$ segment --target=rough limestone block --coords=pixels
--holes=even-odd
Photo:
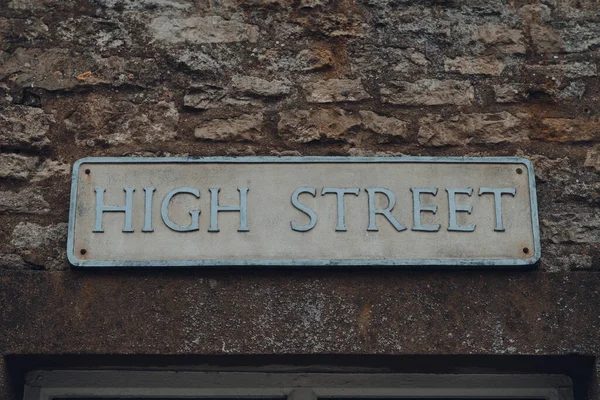
[[[66,243],[68,223],[61,223],[44,226],[35,223],[27,222],[21,222],[14,227],[10,243],[15,249],[17,254],[23,258],[26,262],[48,268],[58,268],[63,266],[65,257],[64,250]]]
[[[307,93],[306,100],[311,103],[353,102],[370,98],[370,96],[365,90],[360,79],[330,79],[328,80],[312,82],[304,86],[305,93]]]
[[[422,145],[438,147],[443,146],[461,146],[469,144],[488,144],[521,142],[527,140],[529,131],[525,121],[526,115],[522,114],[514,115],[507,112],[488,114],[460,114],[449,118],[445,118],[439,115],[429,115],[419,120],[418,142]]]
[[[38,162],[38,157],[23,156],[21,155],[8,153],[10,154],[0,154],[0,178],[15,180],[27,180],[35,170]]]
[[[279,114],[278,130],[280,135],[290,142],[301,143],[306,143],[323,139],[328,140],[348,140],[348,131],[352,128],[360,126],[361,122],[360,117],[338,108],[331,109],[307,110],[298,110],[284,111]]]
[[[556,244],[567,243],[596,244],[600,243],[600,215],[597,213],[584,212],[586,213],[569,213],[551,214],[541,219],[541,229],[542,239]]]
[[[258,77],[237,75],[232,78],[231,84],[233,91],[242,94],[261,97],[279,97],[290,93],[291,89],[289,82],[281,80],[266,80]]]
[[[263,137],[263,132],[262,127],[264,115],[259,113],[250,115],[246,114],[237,117],[226,119],[217,119],[208,121],[195,128],[194,135],[195,139],[214,141],[232,141],[236,142],[249,141],[256,141]]]
[[[38,108],[21,106],[11,106],[4,109],[0,109],[0,146],[12,149],[21,149],[35,151],[46,150],[50,145],[50,141],[47,136],[51,124],[55,122],[53,116],[45,113],[42,109]]]
[[[579,117],[574,119],[560,118],[544,118],[541,122],[541,129],[537,129],[533,132],[531,137],[535,139],[551,142],[571,143],[580,142],[585,142],[600,139],[600,122],[591,118]]]
[[[429,79],[423,79],[415,82],[398,81],[394,81],[388,86],[381,88],[381,93],[382,101],[386,103],[408,105],[442,105],[446,104],[461,105],[470,105],[474,99],[474,89],[471,83],[467,81]]]
[[[19,191],[0,191],[0,214],[47,214],[50,210],[50,205],[44,198],[40,189],[26,188]]]
[[[258,41],[259,31],[257,26],[248,24],[234,20],[227,20],[219,16],[194,17],[184,18],[173,18],[165,16],[161,16],[154,19],[149,25],[149,30],[155,40],[169,44],[187,43],[192,44],[246,42],[254,43]]]
[[[487,57],[474,58],[466,57],[459,57],[452,59],[447,58],[444,64],[444,68],[446,72],[458,73],[468,75],[483,75],[500,76],[505,68],[505,63],[492,56]]]
[[[408,129],[409,123],[392,117],[386,117],[375,113],[371,111],[362,110],[358,112],[362,119],[361,123],[363,128],[378,134],[395,137],[400,137],[404,139],[408,139],[409,133]]]

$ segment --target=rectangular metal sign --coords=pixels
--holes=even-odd
[[[358,157],[246,157],[242,158],[91,158],[79,160],[73,170],[68,246],[68,258],[72,265],[81,267],[184,266],[328,266],[416,266],[420,265],[519,266],[535,263],[541,255],[533,166],[528,160],[520,158]]]

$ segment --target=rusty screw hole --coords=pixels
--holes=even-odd
[[[80,252],[83,256],[84,255],[87,253],[87,250],[85,249],[81,249]]]
[[[524,171],[520,168],[517,168],[516,171],[518,174],[522,174],[523,172]]]
[[[528,254],[529,252],[529,248],[526,247],[522,249],[522,250],[524,254]]]
[[[91,170],[90,169],[86,169],[85,171],[86,172],[84,173],[89,175],[91,172]]]

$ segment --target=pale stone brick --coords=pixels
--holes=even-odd
[[[382,88],[381,93],[382,101],[386,103],[408,105],[442,105],[446,104],[463,105],[471,104],[474,99],[474,89],[471,83],[467,81],[427,79],[423,79],[415,82],[398,81],[394,81],[388,86]]]

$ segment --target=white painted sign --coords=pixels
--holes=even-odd
[[[262,265],[291,266],[345,265],[350,266],[430,265],[513,266],[533,264],[540,258],[539,232],[533,167],[528,160],[520,158],[441,158],[413,157],[391,158],[317,157],[278,158],[269,157],[182,159],[156,158],[93,158],[80,160],[74,166],[69,229],[68,258],[74,266],[88,267]]]

